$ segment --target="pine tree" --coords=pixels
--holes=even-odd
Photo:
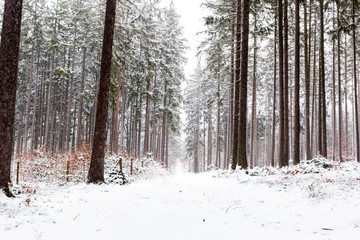
[[[105,25],[104,29],[103,46],[101,65],[100,80],[100,84],[96,117],[95,128],[95,132],[90,166],[88,178],[88,182],[91,183],[104,182],[104,161],[105,153],[106,131],[106,124],[108,113],[108,105],[109,93],[110,77],[111,67],[112,51],[114,31],[115,19],[116,4],[116,0],[107,0],[106,4]]]
[[[4,17],[2,22],[2,26],[0,50],[1,53],[0,58],[0,114],[2,116],[0,122],[0,136],[1,140],[0,145],[0,187],[8,197],[12,196],[8,185],[11,181],[10,176],[11,162],[13,147],[14,121],[15,115],[16,93],[18,66],[20,39],[22,8],[22,0],[6,0],[4,8]]]

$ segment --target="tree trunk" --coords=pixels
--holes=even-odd
[[[311,154],[312,152],[311,159],[312,159],[314,155],[317,155],[318,148],[318,144],[317,131],[315,131],[319,128],[314,126],[317,125],[318,127],[318,122],[315,118],[317,106],[316,105],[316,77],[317,67],[316,63],[317,61],[316,56],[317,56],[316,52],[317,40],[317,21],[315,21],[314,31],[313,58],[313,74],[312,78],[313,82],[313,85],[312,90],[313,88],[312,97],[313,97],[312,102],[312,110],[311,129],[312,129],[311,134],[311,142],[312,140],[311,149]],[[314,19],[317,19],[316,15]]]
[[[51,105],[52,87],[53,79],[54,65],[55,49],[53,49],[51,55],[51,63],[50,76],[50,80],[48,88],[47,97],[46,118],[45,121],[45,130],[44,134],[45,136],[44,145],[44,149],[47,153],[48,150],[49,144],[49,139],[48,141],[49,136],[50,120],[50,113]],[[55,22],[55,29],[56,27],[56,20]]]
[[[256,115],[256,96],[257,88],[256,69],[257,71],[256,64],[257,66],[256,60],[257,40],[256,33],[254,33],[254,44],[253,48],[254,53],[253,58],[253,84],[252,105],[252,111],[251,130],[250,151],[250,168],[255,167],[254,160],[256,157],[256,151],[254,147],[256,140],[257,136],[256,127],[256,120],[257,122]],[[254,26],[256,32],[257,27],[257,23],[256,12],[254,15]]]
[[[70,149],[70,140],[71,122],[71,114],[72,98],[73,94],[74,76],[75,58],[76,42],[76,38],[77,28],[75,24],[75,33],[73,41],[72,59],[72,63],[71,70],[72,74],[70,78],[70,92],[68,107],[67,119],[66,142],[66,150],[69,151]],[[70,58],[69,56],[69,60],[70,62]],[[74,141],[74,139],[71,140]]]
[[[231,160],[232,154],[232,149],[233,145],[232,140],[232,136],[234,128],[234,121],[233,123],[234,115],[234,90],[235,64],[235,44],[234,40],[235,36],[235,28],[236,20],[235,13],[232,19],[232,23],[231,42],[231,65],[230,69],[231,71],[230,76],[229,97],[229,121],[228,134],[228,138],[229,142],[227,152],[228,150],[228,156],[226,169],[230,168],[229,167],[229,164]],[[234,12],[236,11],[236,3],[237,2],[233,1],[232,8]]]
[[[359,132],[359,122],[358,105],[357,98],[358,100],[357,89],[357,74],[356,67],[357,69],[356,56],[356,30],[355,13],[356,15],[355,2],[357,0],[353,0],[352,3],[352,23],[354,26],[352,30],[352,34],[353,52],[353,71],[354,77],[353,75],[354,81],[354,90],[355,96],[354,94],[355,104],[355,133],[356,138],[355,142],[356,156],[358,162],[360,162],[360,153]]]
[[[341,54],[341,50],[340,45],[341,41],[340,24],[340,9],[339,2],[337,2],[337,25],[338,29],[337,46],[338,67],[338,101],[339,127],[339,138],[338,142],[339,146],[339,161],[342,162],[343,162],[342,153],[342,106],[341,87],[341,58],[340,60]]]
[[[197,173],[199,172],[199,159],[200,141],[200,86],[198,89],[198,93],[197,110],[197,124],[196,137],[194,149],[194,172]]]
[[[308,25],[307,17],[308,13],[307,15],[308,10],[306,4],[304,4],[304,46],[305,68],[305,124],[306,154],[306,159],[311,159],[311,150],[310,129],[310,53],[308,45],[311,41],[308,36],[308,32],[307,23]],[[311,23],[311,17],[310,19],[310,25]]]
[[[33,110],[32,122],[31,129],[31,133],[30,150],[30,154],[33,155],[34,142],[35,134],[35,127],[36,121],[35,123],[36,118],[36,114],[37,102],[38,98],[37,95],[38,87],[36,84],[35,89],[35,96]]]
[[[276,82],[277,74],[277,47],[276,49],[277,41],[277,18],[275,13],[274,22],[275,27],[274,34],[274,65],[273,74],[274,72],[273,81],[273,100],[272,119],[272,145],[271,150],[270,163],[272,167],[275,167],[275,144],[276,138],[275,140],[276,128],[276,88],[277,80]]]
[[[208,165],[211,165],[212,163],[212,155],[213,149],[212,142],[213,144],[212,130],[213,126],[212,125],[212,106],[210,103],[209,110],[209,116],[208,133]]]
[[[235,83],[234,108],[233,135],[233,139],[232,144],[233,142],[232,155],[232,170],[235,170],[237,165],[239,161],[238,159],[239,143],[239,116],[240,108],[239,110],[240,88],[240,75],[241,53],[241,0],[237,0],[236,29],[236,33],[235,66]]]
[[[216,129],[217,127],[216,134],[216,166],[220,168],[220,89],[220,65],[218,71],[217,88],[217,124]]]
[[[167,123],[166,114],[167,116],[166,110],[164,113],[163,111],[162,128],[161,146],[161,162],[164,163],[165,163],[165,143],[166,143],[165,139],[166,135],[166,127]],[[167,103],[167,82],[165,79],[164,92],[164,109],[166,109]]]
[[[345,132],[344,137],[345,143],[344,141],[345,151],[345,157],[348,158],[349,144],[349,134],[348,127],[349,119],[348,112],[348,102],[347,104],[348,98],[348,74],[347,76],[348,68],[347,63],[348,65],[347,50],[348,45],[347,42],[347,37],[345,34],[345,48],[344,52],[345,58],[345,74],[344,91],[345,97],[344,101],[345,105]]]
[[[28,85],[28,93],[27,97],[26,114],[25,125],[24,138],[24,142],[23,151],[25,155],[27,152],[27,148],[28,130],[29,116],[30,112],[31,94],[32,85],[33,77],[34,56],[34,45],[32,48],[31,60],[30,73],[30,77]]]
[[[248,67],[248,53],[249,31],[249,20],[250,4],[250,0],[243,0],[242,30],[241,53],[241,68],[240,91],[240,96],[239,105],[240,109],[239,122],[239,148],[238,161],[238,165],[244,169],[248,168],[246,148],[247,150],[247,89]]]
[[[127,78],[124,85],[123,84],[122,95],[122,104],[120,126],[121,124],[120,139],[120,151],[123,152],[125,148],[124,147],[124,137],[125,125],[124,127],[125,121],[125,117],[126,99],[126,86],[128,78]]]
[[[150,95],[152,90],[152,83],[151,79],[148,79],[147,82],[147,89],[146,100],[145,119],[145,123],[144,142],[144,146],[143,153],[144,155],[148,153],[149,151],[150,133],[150,123],[151,107],[150,103],[151,99]]]
[[[293,145],[294,149],[293,161],[294,165],[299,164],[300,162],[300,5],[299,0],[295,0],[295,81],[294,104],[294,147]]]
[[[47,95],[47,104],[46,113],[45,126],[45,130],[44,134],[45,134],[44,150],[47,152],[48,151],[49,139],[48,141],[49,136],[50,120],[50,114],[52,93],[53,75],[54,74],[55,48],[53,48],[51,54],[51,61],[50,74],[50,78]],[[57,19],[55,19],[54,30],[54,35],[56,35],[57,29]]]
[[[78,148],[81,146],[82,142],[82,119],[83,101],[83,96],[82,96],[84,89],[85,80],[86,54],[87,49],[85,47],[83,50],[83,57],[82,70],[81,79],[80,94],[79,105],[78,118],[77,131],[77,135],[76,139],[77,143],[76,148]]]
[[[320,155],[321,155],[326,158],[327,156],[327,144],[326,121],[326,103],[325,80],[325,62],[324,41],[325,41],[324,36],[324,0],[320,0],[320,62],[319,91],[319,123],[320,121],[319,128],[319,139]]]
[[[289,133],[290,132],[289,127],[289,55],[288,44],[289,40],[288,33],[289,35],[288,18],[288,0],[284,0],[284,55],[284,63],[283,61],[284,67],[284,96],[283,94],[284,100],[284,146],[284,159],[284,166],[288,166],[289,164],[290,153],[289,150],[290,146]]]
[[[336,159],[336,144],[337,140],[336,121],[336,72],[335,65],[336,67],[335,60],[336,59],[335,52],[335,38],[333,38],[332,41],[332,126],[333,130],[332,149],[332,160],[335,161]],[[334,5],[333,6],[332,12],[333,22],[333,28],[335,28]]]
[[[104,31],[102,55],[101,64],[100,81],[100,85],[98,97],[97,111],[96,114],[95,131],[89,173],[88,178],[88,182],[91,183],[104,182],[104,160],[105,154],[106,132],[106,126],[108,115],[108,109],[109,91],[111,67],[112,51],[114,31],[115,20],[116,4],[116,0],[107,0],[106,5],[105,24]]]
[[[2,189],[8,197],[12,196],[8,185],[11,181],[10,177],[11,167],[11,161],[13,150],[13,139],[15,114],[16,94],[19,51],[21,26],[22,6],[22,0],[5,0],[4,11],[4,15],[2,25],[0,52],[0,117],[1,115],[0,127],[0,189]]]
[[[284,56],[283,49],[284,51],[283,38],[283,13],[282,0],[279,0],[278,10],[279,12],[279,24],[279,59],[279,147],[280,145],[279,150],[278,162],[280,167],[286,166],[287,165],[287,161],[284,154],[285,148],[282,146],[285,146],[284,125],[284,120],[285,122],[284,115]]]

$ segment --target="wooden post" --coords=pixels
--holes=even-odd
[[[122,159],[121,157],[119,161],[120,169],[120,174],[123,175],[123,168]]]
[[[133,158],[131,157],[130,171],[131,176],[133,173]]]
[[[67,165],[66,174],[66,181],[69,182],[69,173],[70,163],[71,162],[67,161]]]
[[[19,184],[19,168],[20,162],[17,162],[17,166],[16,177],[16,184]]]

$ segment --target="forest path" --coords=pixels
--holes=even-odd
[[[240,236],[252,239],[360,239],[360,206],[355,202],[310,199],[307,193],[296,188],[292,190],[276,181],[268,182],[267,177],[258,177],[251,181],[240,179],[214,172],[210,173],[195,174],[183,173],[160,177],[156,179],[139,181],[125,186],[111,185],[90,185],[82,184],[39,193],[29,207],[21,205],[18,210],[13,209],[12,218],[0,211],[0,225],[1,239],[50,239],[88,239],[154,240],[171,239],[236,239]],[[5,200],[0,197],[0,204]]]

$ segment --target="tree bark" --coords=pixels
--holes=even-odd
[[[26,155],[27,149],[28,130],[28,127],[29,119],[31,100],[31,94],[33,75],[34,57],[34,45],[32,48],[31,60],[30,73],[30,77],[28,85],[28,93],[27,97],[26,114],[25,127],[24,136],[24,142],[23,151]]]
[[[338,142],[339,146],[339,161],[343,163],[342,152],[342,110],[341,81],[341,47],[340,49],[341,41],[340,22],[340,4],[341,3],[337,2],[337,26],[338,30],[337,45],[338,68],[338,102],[339,126],[339,137]]]
[[[252,111],[251,130],[250,151],[250,168],[255,167],[254,160],[256,157],[256,151],[254,147],[255,144],[256,146],[256,140],[257,136],[256,125],[257,118],[256,117],[256,102],[257,82],[256,76],[257,64],[256,60],[257,46],[257,40],[256,33],[254,33],[254,43],[253,50],[254,48],[253,61],[253,82],[252,107]],[[254,24],[255,32],[257,29],[257,17],[255,12],[254,17]]]
[[[284,166],[288,166],[289,165],[290,151],[289,153],[290,144],[289,135],[290,131],[289,124],[289,48],[289,41],[288,37],[289,33],[288,20],[288,0],[284,0],[284,11],[283,9],[284,15],[284,63],[283,61],[284,67],[284,96],[283,94],[284,100],[284,146],[284,160]]]
[[[212,119],[212,106],[210,103],[209,108],[209,116],[208,133],[208,165],[210,165],[212,164],[212,160],[213,144],[212,146],[213,142],[212,129],[213,128]]]
[[[355,16],[356,12],[355,1],[357,0],[353,0],[352,3],[352,22],[353,26],[352,33],[353,55],[353,72],[354,76],[353,77],[354,81],[354,85],[355,113],[355,134],[356,138],[355,141],[356,157],[358,162],[360,162],[360,153],[359,132],[359,122],[358,105],[357,98],[358,100],[357,89],[357,69],[356,71],[357,66],[356,59],[356,27]]]
[[[239,122],[239,148],[238,161],[238,165],[244,169],[248,168],[246,148],[247,150],[247,89],[248,67],[248,55],[249,33],[249,22],[250,4],[250,0],[244,0],[243,3],[242,26],[242,30],[241,53],[241,67],[240,90],[240,96],[239,105],[240,109]]]
[[[236,38],[235,61],[235,82],[234,105],[234,114],[233,139],[232,144],[233,142],[232,155],[232,167],[231,165],[232,170],[235,170],[237,165],[239,161],[238,159],[239,139],[239,116],[240,108],[239,110],[240,88],[240,78],[241,44],[241,0],[237,0],[236,29]]]
[[[320,121],[319,128],[319,139],[320,155],[321,155],[326,158],[327,156],[327,144],[326,121],[326,105],[325,78],[325,61],[324,40],[325,42],[324,35],[324,0],[320,0],[320,62],[319,91],[319,123]]]
[[[101,64],[100,81],[100,86],[99,90],[96,117],[94,139],[93,143],[93,147],[88,178],[88,182],[91,183],[104,182],[104,160],[105,154],[106,132],[106,126],[108,115],[108,109],[109,91],[111,67],[112,51],[114,31],[116,7],[116,0],[107,0],[106,4],[105,23],[103,39],[103,44]]]
[[[308,13],[307,15],[308,9],[305,3],[304,6],[304,46],[305,68],[305,123],[306,155],[306,159],[311,159],[311,150],[310,129],[310,53],[308,45],[311,45],[310,42],[307,25],[308,25]],[[311,18],[310,20],[310,25],[311,23]]]
[[[12,196],[8,185],[11,181],[10,177],[11,167],[11,161],[13,150],[13,141],[15,114],[16,94],[19,52],[22,10],[22,0],[5,0],[4,11],[4,15],[2,25],[0,52],[0,117],[1,115],[0,124],[0,189],[2,189],[8,197]]]
[[[285,122],[284,115],[284,54],[283,49],[284,51],[283,38],[283,13],[282,0],[279,0],[278,8],[279,14],[279,27],[278,32],[279,30],[279,64],[279,147],[279,154],[278,159],[279,167],[282,167],[287,165],[287,160],[285,159],[284,150],[285,143],[284,120]]]
[[[85,78],[86,57],[86,53],[87,49],[85,47],[83,50],[83,60],[82,67],[81,82],[80,91],[79,108],[78,115],[77,134],[76,141],[77,143],[76,148],[78,148],[81,146],[82,142],[82,128],[83,130],[82,123],[82,117],[83,103],[83,99],[82,95],[84,90]]]
[[[147,91],[146,98],[145,117],[145,123],[144,142],[144,146],[143,153],[144,155],[148,153],[149,151],[150,133],[150,123],[151,107],[150,103],[151,97],[150,95],[152,90],[152,83],[151,79],[148,79],[147,82]]]
[[[272,119],[272,145],[271,150],[270,163],[272,167],[275,167],[275,144],[276,138],[275,140],[276,128],[276,96],[277,72],[277,47],[276,49],[277,43],[277,18],[275,13],[274,26],[275,24],[274,35],[274,65],[273,74],[274,72],[273,81],[273,100]]]
[[[294,104],[294,147],[293,145],[294,149],[293,161],[294,165],[299,164],[300,162],[300,5],[299,0],[295,0],[295,81]]]

